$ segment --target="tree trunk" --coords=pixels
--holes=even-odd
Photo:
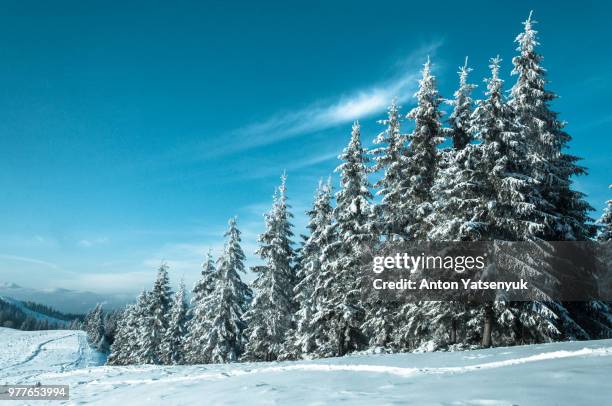
[[[482,335],[482,347],[487,348],[492,347],[492,338],[493,316],[493,312],[492,303],[486,303],[484,309],[484,319]]]

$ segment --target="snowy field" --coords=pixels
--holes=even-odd
[[[548,344],[464,352],[385,355],[363,355],[315,361],[167,367],[148,366],[116,367],[96,366],[104,361],[103,357],[89,349],[82,331],[51,331],[29,332],[0,328],[0,383],[22,383],[70,384],[71,398],[68,404],[176,405],[243,404],[330,404],[337,403],[370,405],[381,404],[452,405],[612,405],[612,340]],[[38,405],[46,402],[30,402]]]

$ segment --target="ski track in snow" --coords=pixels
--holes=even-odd
[[[612,340],[558,343],[463,352],[383,355],[357,355],[340,358],[292,362],[248,363],[216,365],[168,366],[147,365],[116,367],[104,366],[104,357],[90,348],[82,331],[23,332],[0,328],[0,384],[9,383],[32,384],[39,382],[46,384],[66,384],[70,386],[71,400],[59,404],[112,404],[119,401],[129,405],[151,405],[248,404],[318,404],[341,403],[371,405],[376,404],[456,405],[605,405],[612,397],[612,385],[608,383],[612,370]],[[48,404],[38,401],[30,404]]]
[[[38,343],[33,351],[23,360],[17,363],[4,368],[2,369],[5,370],[19,366],[27,363],[31,361],[40,354],[44,346],[55,341],[61,340],[76,334],[74,333],[54,338]]]
[[[369,365],[365,364],[349,365],[317,364],[303,364],[249,369],[218,373],[208,373],[179,377],[152,379],[109,381],[96,381],[90,383],[94,385],[147,384],[158,384],[162,381],[169,382],[178,382],[229,378],[242,375],[281,372],[299,371],[310,372],[353,372],[391,374],[401,377],[408,377],[418,374],[454,374],[495,368],[499,368],[533,362],[574,357],[612,356],[612,347],[593,349],[585,348],[574,351],[558,351],[543,353],[521,358],[479,364],[460,367],[416,368],[393,367],[381,365]]]
[[[55,371],[63,372],[94,365],[100,365],[104,358],[88,346],[85,332],[56,330],[26,332],[0,328],[0,383],[9,378],[13,383],[36,383],[31,381],[40,375]]]

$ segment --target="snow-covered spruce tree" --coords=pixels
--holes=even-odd
[[[103,350],[104,348],[108,348],[105,343],[104,326],[104,314],[102,309],[102,305],[98,303],[93,310],[88,313],[85,320],[85,330],[87,334],[87,337],[91,345],[95,348],[99,350]]]
[[[217,262],[218,274],[213,292],[203,304],[205,311],[204,319],[207,325],[207,330],[205,334],[205,345],[202,349],[207,362],[218,363],[237,362],[243,352],[246,339],[244,334],[245,324],[243,316],[252,299],[251,289],[242,281],[239,274],[245,272],[244,265],[245,255],[240,245],[241,239],[236,219],[232,218],[229,222],[228,230],[225,234],[226,240],[223,253]]]
[[[210,300],[216,285],[218,273],[217,273],[211,251],[209,251],[202,266],[201,278],[195,284],[192,290],[191,307],[189,310],[190,318],[186,326],[187,331],[184,344],[185,358],[185,362],[193,364],[200,364],[208,362],[204,351],[207,340],[207,334],[211,320],[209,320],[210,314],[208,307],[212,301]]]
[[[133,309],[135,305],[128,305],[124,310],[121,318],[118,323],[117,333],[114,341],[111,347],[110,353],[107,359],[107,365],[125,365],[129,363],[128,356],[130,345],[129,320],[133,317]]]
[[[314,198],[313,207],[305,213],[310,217],[307,227],[310,233],[304,242],[299,252],[299,259],[297,269],[298,282],[294,289],[294,300],[298,308],[295,317],[295,325],[287,338],[280,357],[282,359],[299,359],[314,351],[316,342],[315,330],[311,324],[313,316],[317,309],[317,303],[315,295],[315,288],[321,272],[321,261],[324,247],[330,243],[325,232],[331,226],[333,221],[332,193],[331,176],[326,184],[320,181]]]
[[[477,86],[468,82],[468,77],[472,69],[468,67],[468,58],[466,57],[464,65],[459,68],[459,87],[454,94],[454,99],[447,102],[454,108],[448,120],[450,128],[450,136],[455,150],[460,150],[467,146],[472,139],[471,128],[471,117],[474,103],[471,95],[473,91]]]
[[[401,126],[402,118],[397,104],[394,99],[388,109],[387,118],[378,122],[387,128],[376,137],[374,144],[382,146],[370,151],[375,156],[373,171],[382,171],[382,178],[374,185],[378,195],[382,196],[381,202],[374,207],[377,216],[378,226],[377,224],[378,233],[385,236],[387,240],[392,240],[406,237],[405,230],[411,214],[406,213],[405,195],[408,188],[408,179],[405,173],[407,161],[406,156],[406,135],[401,133]]]
[[[107,362],[111,365],[121,365],[138,364],[142,363],[140,359],[141,331],[141,327],[145,322],[148,310],[147,306],[149,292],[143,291],[138,297],[136,303],[127,306],[120,321],[116,339],[111,347],[111,351]]]
[[[530,12],[529,18],[524,23],[524,31],[516,37],[518,55],[512,59],[514,67],[512,74],[518,77],[511,91],[511,97],[509,103],[515,113],[515,120],[522,139],[528,145],[532,176],[538,181],[538,186],[542,199],[539,203],[538,210],[546,213],[546,228],[542,230],[541,237],[549,241],[585,240],[593,236],[593,228],[587,224],[591,220],[587,214],[592,209],[580,192],[573,190],[571,176],[586,174],[585,168],[577,165],[578,158],[563,151],[571,140],[571,136],[564,131],[565,124],[557,118],[557,114],[551,110],[550,104],[557,96],[546,89],[545,69],[541,66],[542,56],[537,53],[537,32],[533,27],[535,23]]]
[[[139,315],[138,331],[136,337],[137,345],[136,343],[137,352],[136,356],[138,364],[160,364],[161,361],[159,357],[160,353],[161,335],[162,333],[156,325],[156,321],[152,314],[153,310],[152,292],[146,292],[144,298],[144,304]]]
[[[408,113],[407,118],[414,121],[414,130],[407,136],[409,143],[402,159],[404,163],[403,176],[407,186],[405,193],[403,193],[402,212],[409,216],[404,232],[406,240],[427,241],[433,224],[427,222],[434,209],[433,204],[435,200],[432,191],[440,166],[440,153],[437,146],[444,141],[444,132],[440,121],[443,114],[439,108],[442,101],[437,89],[435,76],[431,74],[431,63],[428,59],[422,71],[422,77],[419,81],[419,88],[415,95],[418,105]],[[390,341],[390,346],[401,350],[412,349],[415,343],[411,335],[415,330],[409,330],[408,326],[414,321],[421,318],[414,316],[420,305],[413,303],[406,303],[396,311],[391,322],[387,321],[386,312],[377,316],[369,315],[369,323],[385,341]],[[382,329],[380,323],[394,328]]]
[[[170,310],[168,320],[168,326],[163,337],[161,345],[161,361],[165,364],[173,365],[182,364],[185,358],[184,345],[186,330],[187,312],[188,308],[185,296],[185,287],[183,282],[181,281],[179,289],[174,296]]]
[[[524,23],[524,31],[516,37],[518,55],[513,60],[514,68],[512,73],[517,76],[517,80],[511,91],[511,98],[509,103],[513,110],[517,127],[529,149],[530,175],[536,180],[540,199],[535,201],[535,209],[543,220],[541,230],[535,237],[550,241],[584,241],[592,237],[594,232],[588,212],[593,208],[584,200],[584,195],[572,188],[572,176],[586,173],[585,169],[575,163],[580,159],[563,151],[572,139],[564,130],[565,123],[561,122],[549,106],[557,96],[546,89],[545,69],[541,66],[542,56],[537,53],[537,32],[533,27],[535,23],[530,12],[529,18]],[[593,315],[589,309],[584,309],[585,303],[555,303],[550,305],[557,316],[560,338],[587,338],[583,329],[577,327],[575,323],[589,325]],[[567,286],[576,280],[585,281],[592,279],[591,270],[577,263],[573,274],[562,277],[561,282]],[[553,252],[554,260],[576,261],[566,252]],[[549,306],[546,302],[541,306]]]
[[[370,170],[374,172],[382,172],[382,177],[375,183],[376,194],[382,197],[380,202],[373,206],[375,225],[374,234],[388,241],[396,241],[408,239],[406,228],[412,218],[406,196],[409,185],[409,179],[406,174],[408,161],[407,156],[407,135],[401,133],[401,125],[403,118],[399,111],[399,107],[394,99],[387,111],[387,118],[377,122],[386,127],[374,140],[374,145],[381,145],[369,152],[374,156],[374,165]],[[361,327],[368,340],[369,347],[388,347],[393,326],[393,314],[398,304],[387,303],[377,298],[369,298],[364,322]]]
[[[168,277],[168,266],[163,263],[159,266],[157,277],[152,290],[146,295],[145,312],[140,326],[139,353],[139,362],[146,364],[158,364],[162,362],[162,355],[161,346],[162,340],[168,326],[168,318],[172,295]]]
[[[286,174],[281,176],[281,184],[275,193],[271,210],[265,216],[266,230],[258,238],[259,247],[256,253],[263,261],[265,265],[253,267],[252,270],[257,276],[253,283],[256,293],[250,308],[244,317],[247,323],[245,334],[248,338],[243,359],[251,361],[271,361],[277,359],[282,349],[286,336],[292,327],[292,316],[296,310],[293,300],[293,291],[296,280],[295,271],[293,265],[295,254],[292,247],[292,240],[293,234],[291,221],[292,215],[289,211],[286,193]]]
[[[403,197],[403,204],[406,208],[403,212],[412,214],[405,229],[406,237],[411,240],[426,240],[429,232],[429,226],[425,223],[425,219],[431,212],[433,199],[432,190],[438,167],[439,155],[437,147],[443,140],[440,120],[443,113],[438,109],[442,100],[437,90],[435,77],[431,73],[431,64],[428,58],[422,72],[422,78],[419,82],[419,89],[415,95],[417,99],[417,106],[408,113],[407,117],[415,122],[415,129],[407,136],[410,143],[404,156],[405,166],[404,176],[407,181],[407,190]]]
[[[367,342],[360,328],[365,316],[361,295],[361,271],[360,267],[363,263],[363,256],[369,254],[375,239],[372,215],[370,186],[367,177],[367,155],[361,143],[359,122],[353,124],[351,139],[347,147],[339,157],[343,162],[336,170],[340,175],[341,186],[336,195],[337,206],[334,210],[335,222],[325,232],[327,236],[334,236],[330,243],[324,247],[322,270],[315,288],[315,297],[317,301],[317,310],[311,323],[316,341],[315,356],[340,356],[363,347]]]

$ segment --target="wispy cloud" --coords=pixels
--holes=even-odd
[[[323,130],[358,119],[364,118],[383,111],[394,97],[400,102],[411,99],[416,89],[421,68],[426,56],[434,54],[441,45],[441,41],[425,45],[395,65],[397,69],[401,69],[400,73],[385,81],[356,91],[349,92],[333,100],[318,101],[302,109],[277,114],[267,119],[244,126],[233,130],[233,134],[240,137],[241,142],[207,147],[207,155],[216,156],[270,144],[304,134]]]
[[[89,239],[82,239],[78,241],[78,245],[85,248],[89,248],[98,245],[105,244],[109,241],[107,237],[99,237],[101,238]]]
[[[60,269],[56,264],[41,260],[38,259],[12,255],[0,254],[0,259],[4,260],[13,261],[23,262],[32,264],[39,265],[54,269]]]

